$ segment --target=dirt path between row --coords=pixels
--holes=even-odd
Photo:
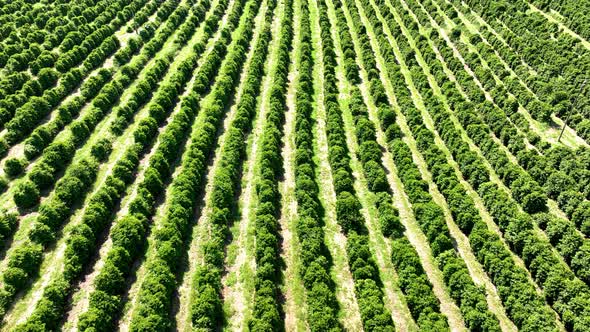
[[[73,306],[67,315],[66,323],[75,331],[77,323],[79,315],[87,310],[89,303],[89,296],[94,289],[94,281],[104,265],[106,257],[112,246],[112,240],[109,235],[100,248],[98,260],[95,262],[90,274],[83,279],[77,287],[78,291],[73,295]],[[156,141],[156,144],[140,161],[139,169],[137,173],[136,180],[131,187],[127,188],[127,194],[122,201],[120,209],[114,219],[115,221],[127,214],[129,204],[133,201],[137,194],[137,189],[143,178],[145,169],[149,166],[148,162],[160,143]],[[192,49],[192,45],[201,38],[203,26],[202,24],[198,31],[188,44],[190,47],[184,48],[183,53],[187,53],[189,49]],[[189,89],[192,85],[195,79],[190,79],[184,92],[180,99],[188,94]],[[168,120],[169,122],[180,109],[180,102],[178,102]],[[206,16],[207,17],[212,13],[218,2],[214,1]],[[208,49],[198,61],[202,62],[206,55],[212,49],[210,45]],[[159,128],[159,134],[165,130],[165,125]],[[158,213],[160,213],[164,205],[163,203],[158,208]],[[133,284],[129,293],[133,295]],[[159,214],[153,219],[157,220]],[[116,224],[112,223],[111,229]],[[139,270],[135,275],[140,275]]]
[[[188,257],[189,267],[183,274],[177,294],[178,308],[176,315],[176,329],[179,331],[189,331],[191,328],[191,317],[190,312],[194,289],[193,288],[195,272],[203,262],[203,249],[202,245],[208,241],[209,237],[209,219],[212,209],[210,204],[214,178],[214,176],[219,166],[229,131],[237,112],[237,105],[241,98],[244,88],[245,77],[250,66],[254,51],[254,46],[260,37],[261,27],[261,22],[267,9],[267,3],[265,0],[261,5],[257,13],[254,34],[250,43],[245,63],[242,69],[239,80],[240,84],[233,100],[233,104],[225,115],[222,126],[218,130],[219,137],[217,142],[217,146],[213,155],[213,162],[208,167],[206,179],[205,194],[200,204],[202,210],[195,216],[199,219],[193,227],[192,234],[192,239],[189,246]],[[202,104],[206,104],[211,94],[203,99]],[[200,112],[201,116],[197,118],[196,124],[200,123],[199,119],[205,114]],[[243,15],[240,21],[243,22]],[[233,41],[231,45],[236,45]]]
[[[295,195],[295,122],[296,112],[295,99],[299,76],[298,69],[300,57],[301,34],[300,30],[301,20],[301,0],[293,0],[293,36],[292,49],[290,55],[291,63],[288,78],[288,86],[286,100],[287,105],[283,130],[283,147],[281,153],[284,168],[283,179],[279,184],[279,189],[281,196],[281,216],[279,220],[281,241],[280,255],[283,262],[281,292],[283,296],[282,303],[282,309],[284,317],[284,325],[285,331],[308,331],[309,327],[307,323],[307,309],[305,301],[305,291],[299,269],[301,262],[299,257],[300,247],[296,229],[297,216],[297,201]]]
[[[557,139],[560,133],[560,129],[563,125],[563,121],[555,116],[555,114],[552,115],[552,121],[556,123],[558,127],[553,126],[545,123],[542,123],[532,118],[531,114],[522,106],[518,110],[525,118],[530,125],[531,130],[548,142],[553,145],[558,144]],[[472,33],[477,34],[487,45],[492,46],[487,40],[483,33],[480,33],[480,26],[484,26],[496,36],[500,40],[504,42],[506,46],[513,50],[495,30],[473,11],[470,12],[471,17],[473,17],[475,22],[471,21],[466,15],[453,4],[445,0],[447,4],[454,7],[464,26]],[[567,147],[575,149],[580,146],[589,146],[581,137],[580,138],[572,128],[567,127],[560,142]],[[503,64],[505,68],[511,73],[513,78],[517,79],[528,92],[535,94],[526,83],[520,77],[504,59],[498,51],[494,50],[496,56]],[[523,60],[524,65],[530,68]]]
[[[507,317],[503,306],[495,287],[473,254],[468,238],[464,235],[454,221],[445,198],[440,192],[434,183],[425,161],[415,146],[415,142],[411,142],[410,146],[415,154],[415,161],[423,177],[429,184],[429,190],[432,195],[435,202],[442,207],[445,215],[445,219],[451,235],[457,243],[457,250],[460,256],[464,261],[475,284],[480,286],[484,286],[486,290],[486,296],[489,308],[498,318],[501,324],[503,331],[517,331],[516,326]],[[438,147],[444,151],[447,158],[452,160],[450,153],[434,127],[433,121],[428,113],[421,96],[415,87],[408,67],[402,59],[400,50],[388,27],[384,25],[384,31],[393,48],[397,58],[401,65],[400,67],[410,90],[415,104],[417,108],[421,112],[424,122],[428,129],[435,133],[435,141]],[[424,69],[428,68],[421,56],[419,51],[416,49],[416,57],[418,62]],[[373,2],[375,1],[371,1],[382,23],[383,23],[383,18]],[[436,84],[429,72],[425,72],[431,84]],[[407,40],[411,47],[415,49],[415,45],[412,40]],[[440,93],[439,89],[434,89],[434,93]]]
[[[371,249],[376,259],[376,263],[379,268],[385,298],[384,302],[387,309],[391,312],[392,318],[397,330],[404,331],[418,331],[417,327],[406,304],[404,295],[398,285],[399,280],[390,258],[392,253],[390,243],[382,235],[377,217],[377,212],[375,206],[375,197],[368,189],[362,166],[357,156],[358,144],[356,137],[353,117],[348,106],[351,83],[347,81],[343,66],[344,56],[341,46],[337,29],[333,28],[332,32],[338,64],[336,75],[339,82],[340,100],[343,112],[342,116],[347,137],[347,144],[350,150],[352,175],[355,179],[354,188],[363,207],[362,212],[364,217],[367,221],[366,225],[369,232],[369,238]],[[337,26],[334,5],[331,0],[327,1],[328,15],[333,27]],[[375,108],[374,104],[369,100],[365,100],[368,108]]]
[[[285,4],[281,1],[274,10],[271,32],[273,37],[269,45],[269,55],[265,65],[265,76],[259,99],[259,109],[254,120],[253,130],[250,134],[245,165],[242,177],[242,192],[239,201],[241,219],[235,223],[231,231],[233,235],[233,241],[228,247],[225,263],[226,274],[222,279],[223,290],[222,295],[228,308],[227,313],[228,329],[232,331],[244,330],[251,313],[255,289],[253,284],[256,268],[256,262],[254,250],[255,246],[255,237],[254,224],[257,199],[255,191],[259,168],[258,164],[260,157],[258,150],[260,141],[266,124],[266,118],[269,106],[269,91],[273,82],[272,71],[276,64],[281,19]]]
[[[324,209],[324,222],[325,242],[333,260],[333,264],[331,273],[336,285],[336,296],[340,306],[339,319],[345,329],[351,331],[363,331],[363,325],[356,297],[354,281],[349,267],[346,249],[347,239],[337,222],[336,209],[336,195],[334,187],[331,166],[328,159],[329,151],[326,123],[326,111],[324,101],[324,86],[325,82],[324,75],[325,71],[323,61],[324,56],[319,19],[318,6],[316,0],[310,0],[309,8],[311,27],[312,55],[314,59],[313,77],[315,94],[314,99],[315,120],[314,133],[314,147],[317,164],[316,181],[318,185],[320,201]]]
[[[403,184],[397,175],[397,171],[389,150],[384,161],[384,165],[389,173],[388,178],[393,186],[393,190],[398,198],[397,202],[402,222],[406,228],[406,235],[411,243],[417,251],[429,280],[432,284],[434,293],[440,301],[440,311],[449,319],[449,325],[453,331],[466,331],[460,310],[451,298],[446,288],[443,278],[442,273],[438,268],[429,246],[426,236],[422,232],[418,224],[413,215],[410,202],[404,190]],[[390,102],[397,114],[397,122],[405,135],[406,144],[412,134],[398,105],[391,84],[385,74],[386,72],[383,59],[378,51],[380,47],[375,39],[374,32],[366,16],[362,5],[357,1],[355,1],[362,21],[366,28],[372,47],[375,52],[377,66],[388,97]],[[378,129],[378,142],[383,148],[387,149],[387,143],[383,131]],[[377,114],[373,110],[369,110],[369,118],[373,121],[377,128],[380,128]],[[362,89],[363,94],[369,94],[368,88],[365,84]]]
[[[501,241],[509,248],[503,237],[502,233],[491,216],[487,211],[481,199],[471,186],[464,181],[461,182],[464,183],[469,195],[473,200],[488,228],[499,236]],[[460,132],[463,139],[467,142],[471,149],[479,154],[483,159],[484,163],[490,174],[490,181],[491,181],[497,184],[504,190],[509,191],[495,173],[491,166],[483,156],[481,151],[479,149],[471,140],[467,135],[461,126],[458,120],[455,116],[451,116],[451,119]],[[510,251],[515,263],[526,271],[530,282],[534,285],[537,290],[538,294],[542,294],[540,287],[535,283],[530,274],[523,261],[511,251]],[[436,47],[431,44],[438,58],[442,63],[445,70],[453,82],[456,81],[455,77],[450,73],[449,75],[446,65]],[[462,174],[459,169],[458,166],[450,156],[450,152],[447,151],[449,160],[451,164],[455,169],[457,175],[462,179]],[[429,116],[424,119],[426,124],[434,127],[432,120]],[[434,93],[441,95],[440,88],[435,84]],[[443,95],[443,97],[445,108],[452,113]],[[446,150],[446,146],[442,145],[444,151]],[[419,62],[423,61],[423,59],[419,59]],[[433,78],[428,78],[432,82]],[[544,234],[539,235],[544,236]]]
[[[452,49],[455,55],[464,65],[469,74],[473,77],[475,81],[486,94],[486,96],[490,96],[481,85],[481,84],[466,64],[464,59],[454,44],[442,29],[441,30],[443,37],[448,44]],[[482,158],[489,171],[491,179],[501,188],[507,192],[511,196],[511,191],[498,176],[496,172],[478,147],[476,150]],[[498,145],[502,151],[504,151],[511,162],[521,168],[516,157],[509,151],[495,135],[493,132],[489,132],[491,137]],[[553,214],[555,217],[559,217],[565,214],[558,207],[556,203],[552,204],[550,199],[548,199],[549,213]],[[537,225],[533,223],[533,228],[537,235],[549,242],[544,231],[540,229]],[[563,258],[559,252],[552,246],[553,251],[563,262]],[[462,128],[455,116],[452,116],[453,121]],[[438,27],[437,23],[430,17],[433,26]],[[452,80],[456,82],[456,78],[453,76],[449,76]],[[475,146],[470,139],[468,141],[470,145]],[[445,63],[444,67],[446,72],[448,69]],[[462,90],[459,89],[462,94],[467,98]],[[519,204],[519,209],[522,213],[523,211]],[[401,0],[403,5],[405,5],[405,1]],[[564,262],[565,266],[570,266]],[[437,52],[437,58],[439,55]]]

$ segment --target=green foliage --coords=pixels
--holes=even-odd
[[[16,177],[22,173],[27,164],[25,160],[16,158],[10,158],[5,161],[4,167],[4,171],[8,176],[12,178]]]
[[[528,115],[548,125],[555,114],[585,140],[590,139],[589,100],[579,89],[579,78],[588,68],[586,52],[577,38],[562,31],[562,24],[587,39],[590,34],[584,7],[573,1],[531,0],[541,11],[560,11],[559,25],[530,10],[528,2],[378,0],[300,0],[300,25],[293,27],[293,0],[285,1],[278,37],[271,29],[277,1],[269,0],[262,22],[255,20],[261,1],[237,0],[224,19],[230,1],[198,0],[179,6],[175,0],[105,0],[65,4],[60,1],[0,1],[0,124],[6,129],[0,143],[0,156],[22,143],[26,159],[6,157],[0,191],[8,189],[18,210],[0,212],[0,241],[8,244],[22,221],[22,231],[6,254],[0,290],[0,315],[4,315],[12,304],[39,276],[43,255],[63,235],[65,246],[63,274],[52,276],[27,320],[13,331],[58,331],[76,284],[89,268],[106,232],[114,243],[93,286],[88,310],[81,314],[77,329],[85,331],[114,330],[123,309],[134,264],[145,252],[148,234],[154,239],[147,257],[147,273],[139,285],[137,307],[131,319],[130,331],[173,329],[173,296],[210,159],[218,142],[217,133],[232,103],[237,103],[213,182],[208,220],[212,237],[202,244],[204,260],[196,273],[191,317],[193,329],[214,330],[223,322],[222,279],[228,229],[235,220],[235,202],[252,121],[260,107],[260,87],[266,74],[272,81],[256,166],[255,250],[256,269],[253,311],[247,328],[256,331],[281,330],[279,221],[281,200],[283,125],[291,64],[295,64],[295,142],[296,228],[309,329],[313,331],[341,331],[330,254],[325,246],[322,203],[319,199],[314,144],[318,106],[325,110],[329,160],[336,198],[336,218],[346,239],[346,251],[364,330],[373,331],[393,330],[355,185],[366,185],[371,193],[361,201],[375,205],[381,232],[393,246],[392,258],[410,313],[422,331],[445,331],[450,329],[416,251],[405,235],[396,205],[401,198],[392,194],[389,180],[400,178],[417,222],[434,257],[450,296],[459,308],[469,331],[499,331],[498,321],[488,309],[485,290],[475,285],[446,225],[453,222],[468,239],[472,252],[494,285],[508,316],[521,331],[555,331],[555,312],[567,331],[588,331],[590,326],[590,202],[590,155],[585,147],[577,150],[549,142],[529,125]],[[133,126],[132,141],[120,151],[99,183],[97,175],[112,158],[113,145],[145,108],[147,116]],[[106,118],[111,127],[82,155],[78,152]],[[135,179],[141,179],[123,217],[114,214]],[[265,71],[270,40],[280,38],[276,66]],[[472,35],[464,25],[477,14],[486,22]],[[316,4],[320,43],[310,37]],[[352,114],[354,136],[347,137],[343,117]],[[382,159],[394,157],[396,175],[388,175]],[[350,168],[351,158],[362,165],[358,184]],[[165,193],[167,204],[160,219],[153,216]],[[173,56],[189,43],[194,45],[185,59]],[[249,49],[254,53],[243,81],[241,74]],[[447,202],[439,207],[430,194],[436,189]],[[250,44],[257,24],[263,29],[256,45]],[[302,46],[291,53],[294,28]],[[489,214],[500,232],[493,231],[482,218]],[[548,199],[555,201],[565,217],[548,208]],[[121,48],[117,31],[130,32]],[[519,256],[527,269],[516,265],[513,256]],[[235,100],[237,84],[242,84],[240,98]],[[344,76],[336,75],[336,66],[342,66]],[[78,210],[75,225],[68,225]],[[340,91],[340,78],[348,89]],[[192,90],[184,92],[192,78]],[[324,91],[315,91],[320,81]]]
[[[16,205],[20,208],[29,208],[37,204],[39,200],[40,194],[39,190],[33,182],[29,180],[25,180],[17,185],[14,192],[13,198]]]
[[[108,138],[104,138],[100,140],[96,143],[96,144],[92,146],[91,152],[94,157],[98,160],[102,162],[106,161],[112,150],[112,143]]]

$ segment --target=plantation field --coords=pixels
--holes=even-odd
[[[590,331],[590,73],[590,0],[543,0],[0,0],[0,331],[464,331]]]

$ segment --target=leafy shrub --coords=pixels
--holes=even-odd
[[[26,165],[26,161],[22,159],[16,158],[10,158],[5,161],[4,170],[7,175],[12,178],[16,177],[22,173]]]
[[[20,208],[29,208],[37,204],[39,200],[40,193],[36,185],[31,181],[27,179],[16,186],[13,198],[16,204]]]

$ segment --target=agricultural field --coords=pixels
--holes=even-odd
[[[590,0],[0,0],[0,331],[473,331],[590,332]]]

